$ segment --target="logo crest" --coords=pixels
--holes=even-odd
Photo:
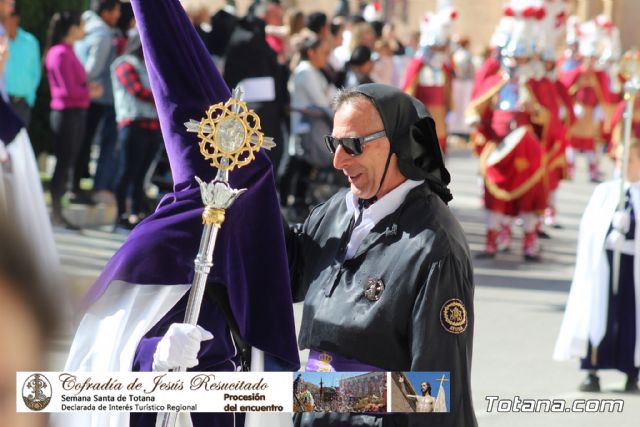
[[[441,324],[446,331],[453,334],[460,334],[466,330],[468,323],[467,311],[462,301],[454,298],[455,299],[450,299],[443,304],[440,313],[440,318]]]
[[[29,376],[23,385],[22,391],[23,401],[28,408],[33,411],[40,411],[46,408],[50,402],[52,393],[51,385],[48,379],[44,376],[40,374],[34,374]]]

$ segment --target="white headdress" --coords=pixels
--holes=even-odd
[[[453,6],[451,0],[438,0],[438,10],[436,13],[426,12],[420,19],[420,45],[424,47],[439,46],[443,46],[448,43],[450,32],[452,22],[457,18],[457,11]]]
[[[619,30],[607,16],[603,15],[598,15],[594,20],[598,29],[600,44],[600,58],[602,62],[613,61],[619,61],[622,55],[620,35]]]
[[[540,34],[538,49],[543,60],[548,61],[555,61],[556,55],[557,40],[565,24],[566,16],[565,4],[563,0],[545,0],[545,7],[546,13],[544,19],[541,21],[538,33]]]
[[[510,34],[508,43],[502,52],[504,56],[513,57],[527,57],[533,55],[536,50],[536,31],[541,21],[546,15],[545,8],[539,0],[512,0],[504,7],[503,14],[514,19]]]
[[[578,28],[578,50],[580,55],[584,57],[595,57],[599,56],[600,46],[599,40],[600,32],[594,20],[590,20],[580,24]]]
[[[382,5],[379,1],[375,0],[368,4],[364,9],[363,14],[363,18],[368,22],[374,22],[378,21],[379,22],[384,21],[384,13]]]

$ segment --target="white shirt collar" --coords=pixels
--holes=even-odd
[[[372,220],[374,224],[397,209],[401,204],[410,190],[425,182],[407,179],[401,184],[383,196],[370,206],[363,210],[363,220],[368,219]],[[358,202],[358,198],[353,193],[349,192],[345,196],[348,212],[351,214],[355,213],[357,219],[360,213]]]
[[[351,259],[356,253],[363,240],[380,220],[397,210],[405,199],[410,190],[422,184],[424,181],[407,180],[385,195],[370,206],[362,211],[363,218],[352,231],[347,247],[345,259]],[[360,214],[360,210],[358,206],[358,198],[349,191],[346,196],[346,203],[347,209],[350,215],[355,215],[355,221],[357,221]]]

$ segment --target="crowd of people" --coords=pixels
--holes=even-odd
[[[480,156],[485,185],[484,205],[489,209],[486,256],[509,248],[512,218],[521,216],[527,236],[523,251],[527,260],[539,259],[537,236],[547,237],[540,225],[555,226],[555,191],[561,180],[573,177],[576,152],[586,153],[591,180],[599,181],[600,142],[613,147],[621,138],[621,92],[624,81],[616,72],[621,55],[618,29],[603,16],[580,24],[574,16],[567,19],[564,4],[535,9],[536,2],[518,1],[507,7],[483,57],[474,57],[469,50],[469,40],[449,34],[458,12],[446,1],[441,9],[421,17],[420,30],[399,38],[391,21],[385,21],[379,2],[363,3],[360,10],[349,13],[347,2],[338,2],[334,17],[318,12],[306,14],[292,7],[285,12],[278,0],[255,2],[243,17],[238,15],[233,0],[216,12],[203,0],[182,0],[182,5],[229,87],[244,87],[249,105],[259,114],[265,134],[274,138],[277,147],[270,152],[281,203],[291,220],[303,220],[310,208],[347,183],[343,175],[335,172],[323,138],[330,133],[333,115],[332,100],[337,90],[375,81],[397,87],[421,100],[434,118],[441,147],[445,154],[449,135],[471,136],[472,145]],[[131,6],[115,0],[93,1],[91,9],[81,14],[73,11],[58,12],[52,17],[42,67],[37,39],[20,27],[20,7],[6,8],[2,19],[7,37],[3,85],[10,104],[28,126],[43,67],[51,91],[50,119],[56,165],[50,184],[53,224],[76,229],[62,214],[62,198],[68,193],[70,203],[117,202],[117,226],[130,228],[149,213],[145,193],[152,164],[161,154],[161,135]],[[511,144],[539,151],[534,162],[511,173],[507,184],[490,177],[513,169],[513,162],[488,153],[514,129],[526,125],[534,131],[513,137],[526,143]],[[92,143],[99,148],[91,192],[81,189],[81,179],[88,176]],[[566,51],[556,56],[559,34],[566,33]]]
[[[344,176],[334,171],[323,137],[330,133],[333,114],[331,100],[338,89],[369,82],[385,83],[397,87],[405,87],[405,70],[415,54],[420,52],[420,35],[416,31],[401,40],[391,22],[385,22],[378,2],[351,13],[342,1],[332,18],[321,12],[306,13],[290,8],[285,12],[279,0],[256,2],[243,17],[236,12],[235,2],[230,1],[218,11],[212,11],[209,3],[201,0],[183,0],[182,5],[229,87],[243,86],[246,100],[259,115],[264,133],[274,138],[277,145],[270,154],[282,204],[291,220],[303,220],[312,205],[325,200],[337,189],[347,184]],[[20,27],[20,4],[7,10],[3,23],[8,35],[5,76],[7,99],[28,127],[43,69],[50,88],[50,120],[56,164],[50,184],[53,225],[78,229],[63,214],[64,199],[79,204],[117,203],[116,227],[131,228],[151,212],[145,196],[152,165],[165,163],[158,123],[138,35],[130,4],[114,0],[92,1],[88,11],[59,11],[52,16],[40,63],[40,47],[35,37]],[[449,69],[447,86],[450,90],[453,67],[459,68],[469,95],[473,67],[467,41],[461,40],[439,58],[456,58]],[[445,111],[428,104],[438,121],[443,120]],[[462,117],[464,102],[458,102],[458,116]],[[91,168],[92,148],[99,153]],[[468,132],[462,120],[458,119],[462,133]],[[89,187],[81,180],[88,177],[94,182]]]

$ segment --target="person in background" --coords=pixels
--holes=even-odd
[[[51,182],[52,212],[52,224],[70,229],[78,229],[62,215],[62,197],[66,191],[69,175],[78,157],[82,143],[91,94],[95,97],[102,94],[102,86],[95,84],[88,85],[86,72],[73,51],[72,44],[84,37],[83,26],[79,13],[72,11],[54,13],[50,22],[45,63],[51,94],[50,112],[50,121],[53,137],[53,149],[57,160],[55,169]]]
[[[378,83],[382,83],[396,87],[399,87],[400,83],[400,76],[396,69],[394,61],[393,49],[393,45],[391,41],[387,39],[379,39],[375,45],[375,51],[379,58],[374,63],[373,69],[371,73],[372,80]]]
[[[337,70],[342,70],[344,67],[344,62],[340,61],[339,59],[335,54],[335,49],[343,44],[344,40],[344,33],[346,26],[346,21],[344,17],[334,17],[331,22],[330,27],[330,31],[332,39],[332,50],[330,54],[328,62],[332,69]],[[339,82],[339,86],[341,86],[343,82]]]
[[[300,10],[296,9],[289,9],[285,14],[285,20],[289,30],[288,32],[289,38],[301,32],[305,27],[305,17],[304,13]]]
[[[347,22],[342,35],[342,45],[336,46],[332,53],[332,64],[343,64],[342,68],[346,68],[353,51],[357,46],[362,45],[372,49],[374,48],[376,38],[376,34],[372,26],[368,23],[363,21],[362,17],[356,15],[351,17]]]
[[[103,91],[98,95],[92,96],[88,112],[83,142],[74,168],[73,191],[72,202],[77,203],[94,204],[93,194],[83,193],[80,188],[81,178],[90,176],[88,169],[92,142],[95,137],[100,150],[93,188],[94,192],[113,192],[115,187],[115,175],[117,171],[117,153],[115,149],[117,137],[117,131],[110,72],[110,66],[117,54],[115,46],[116,36],[114,28],[118,21],[121,13],[119,0],[91,0],[91,9],[82,14],[85,31],[85,36],[76,42],[74,48],[76,55],[85,68],[88,81],[103,86]],[[99,199],[106,201],[112,198],[106,193],[101,193]]]
[[[265,28],[265,39],[267,43],[277,55],[279,64],[283,64],[286,62],[286,46],[288,34],[288,30],[284,23],[284,12],[282,7],[277,3],[273,3],[267,6],[264,16]]]
[[[390,41],[391,45],[394,49],[394,55],[401,56],[405,55],[406,49],[404,45],[397,36],[394,22],[387,22],[384,26],[382,32],[382,38]]]
[[[0,97],[6,99],[7,97],[5,82],[5,75],[4,77],[6,62],[8,59],[8,37],[7,37],[4,25],[11,15],[15,4],[15,0],[0,0]]]
[[[288,70],[293,70],[300,61],[299,52],[303,42],[308,35],[305,26],[305,17],[304,13],[297,9],[291,7],[285,14],[284,20],[285,24],[283,27],[274,27],[270,30],[270,26],[267,26],[267,33],[275,29],[281,32],[286,39],[284,51],[279,57],[280,63],[287,65]]]
[[[374,63],[372,57],[372,52],[370,48],[366,46],[360,45],[353,50],[351,57],[347,64],[348,69],[347,70],[344,87],[348,88],[352,88],[365,83],[373,83],[371,76],[374,67]]]
[[[230,38],[239,19],[236,15],[236,9],[235,0],[226,0],[225,5],[212,16],[210,21],[211,31],[209,34],[209,42],[208,49],[212,56],[219,71],[224,70],[224,61]]]
[[[560,361],[581,358],[580,368],[587,371],[587,377],[579,386],[579,391],[600,392],[600,383],[597,371],[603,369],[615,369],[627,375],[624,391],[638,393],[638,375],[640,368],[640,317],[638,311],[640,304],[640,292],[638,256],[640,256],[640,228],[637,224],[640,217],[640,141],[633,140],[629,148],[629,159],[627,171],[623,172],[621,167],[622,147],[618,150],[618,168],[624,178],[624,205],[619,209],[621,178],[605,182],[596,187],[581,219],[579,231],[575,271],[559,335],[557,339],[553,357]],[[617,247],[620,255],[619,262],[618,283],[614,283],[614,252]]]
[[[210,22],[211,16],[210,6],[206,0],[181,0],[181,3],[198,34],[209,51],[210,37],[211,33],[209,31],[205,31],[204,26]]]
[[[129,2],[121,4],[121,11],[120,16],[115,26],[115,31],[117,35],[115,39],[116,47],[116,51],[118,55],[122,55],[127,45],[127,42],[131,35],[137,32],[131,4]]]
[[[290,208],[290,219],[295,220],[303,220],[307,213],[307,204],[306,197],[311,167],[326,168],[331,166],[331,157],[324,146],[322,138],[331,128],[331,119],[333,115],[331,108],[331,101],[337,89],[326,78],[322,72],[327,63],[330,49],[328,40],[314,36],[306,40],[301,49],[300,54],[302,60],[295,69],[289,83],[289,89],[291,93],[291,134],[285,171],[282,178],[281,195],[281,203]]]
[[[351,34],[350,38],[345,38],[345,41],[349,41],[350,53],[358,46],[362,45],[368,47],[373,50],[377,36],[375,30],[370,23],[364,22],[357,22],[357,23],[352,24],[350,35]]]
[[[272,137],[277,146],[268,153],[273,165],[274,177],[277,173],[283,153],[284,139],[282,128],[286,117],[286,108],[289,104],[289,94],[286,88],[288,73],[285,67],[278,62],[277,54],[269,45],[266,39],[265,27],[267,18],[278,13],[276,11],[282,8],[278,0],[261,0],[253,3],[249,13],[238,22],[231,36],[228,47],[223,76],[228,86],[232,88],[239,86],[245,88],[244,98],[250,108],[254,110],[261,117],[261,126],[265,135]]]
[[[112,76],[116,114],[119,130],[119,149],[122,157],[116,187],[116,198],[118,209],[116,227],[121,226],[128,229],[132,228],[139,222],[143,212],[144,190],[144,180],[150,166],[162,142],[158,118],[146,68],[144,62],[141,42],[138,33],[133,33],[130,38],[124,54],[116,59],[112,65]],[[127,213],[127,194],[131,194],[131,211]]]
[[[11,105],[25,123],[25,128],[30,124],[31,110],[35,104],[36,92],[40,82],[41,76],[40,49],[37,39],[30,33],[20,27],[20,10],[16,7],[10,17],[6,20],[5,27],[8,38],[9,57],[6,64],[6,86]]]
[[[305,25],[308,30],[314,33],[318,38],[324,39],[328,38],[330,34],[330,28],[328,19],[326,15],[322,12],[314,12],[305,17]]]
[[[471,133],[471,129],[465,122],[465,110],[471,100],[473,88],[475,73],[473,62],[473,56],[469,48],[470,42],[467,37],[454,36],[453,41],[455,46],[452,55],[454,75],[451,85],[452,109],[446,121],[450,134],[455,134],[467,140]]]

